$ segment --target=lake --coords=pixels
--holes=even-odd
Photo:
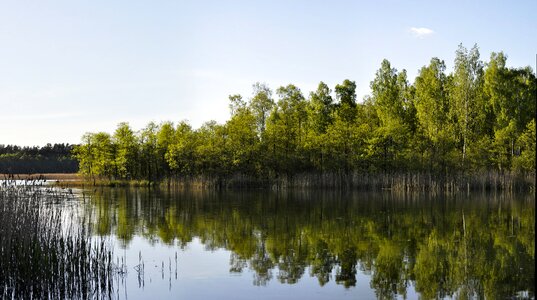
[[[114,299],[352,299],[482,298],[493,299],[510,298],[534,298],[535,258],[535,196],[503,193],[454,194],[450,195],[408,194],[386,191],[374,193],[322,191],[318,190],[277,192],[271,191],[246,191],[158,190],[123,188],[103,188],[90,191],[76,191],[83,196],[68,205],[89,221],[97,239],[105,239],[113,245],[115,258],[124,271],[114,282]]]

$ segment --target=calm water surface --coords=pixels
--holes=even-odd
[[[151,191],[146,189],[103,189],[86,192],[85,200],[76,205],[77,209],[90,220],[95,234],[112,241],[117,262],[124,263],[126,272],[114,285],[116,299],[134,299],[386,299],[448,298],[469,299],[534,298],[535,258],[535,204],[533,195],[492,194],[459,194],[450,196],[414,195],[385,192],[381,193],[297,192],[268,192]]]

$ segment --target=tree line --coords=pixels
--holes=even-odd
[[[78,169],[78,161],[71,155],[75,145],[67,144],[51,144],[49,143],[42,147],[35,146],[29,147],[24,147],[13,145],[6,145],[0,144],[0,173],[20,174],[39,173],[75,173]]]
[[[507,57],[503,52],[492,53],[488,62],[482,62],[477,45],[469,50],[459,44],[452,72],[447,74],[444,61],[434,58],[420,69],[413,83],[409,82],[406,70],[399,71],[384,59],[370,84],[371,92],[361,103],[357,101],[355,81],[345,80],[332,89],[322,81],[317,89],[306,96],[297,86],[290,84],[273,90],[263,83],[253,84],[253,96],[246,100],[242,95],[229,95],[231,117],[224,125],[210,120],[196,130],[185,121],[175,124],[171,122],[151,123],[137,132],[126,123],[120,123],[113,134],[102,132],[85,134],[75,152],[82,174],[94,178],[159,180],[165,178],[181,178],[201,176],[223,179],[235,176],[257,179],[293,178],[296,174],[391,174],[399,172],[426,172],[430,174],[477,173],[485,171],[535,173],[535,150],[536,78],[531,67],[515,68],[506,66]]]

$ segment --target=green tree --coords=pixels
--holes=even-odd
[[[384,59],[381,64],[381,68],[377,71],[374,79],[370,85],[372,92],[372,99],[376,108],[378,116],[381,122],[381,126],[394,123],[400,124],[404,124],[404,107],[401,95],[400,85],[398,82],[398,77],[397,70],[391,67],[389,60]]]
[[[398,98],[401,103],[402,109],[402,121],[409,129],[412,134],[416,131],[417,126],[417,122],[415,102],[415,87],[408,82],[406,70],[403,69],[402,71],[398,73],[396,82],[398,87],[399,95],[398,93]]]
[[[271,165],[272,169],[277,173],[283,173],[289,176],[302,168],[305,159],[303,150],[306,137],[307,113],[307,103],[299,88],[293,85],[289,85],[285,87],[280,87],[277,91],[279,99],[268,119],[267,126],[265,143],[269,149]]]
[[[326,167],[326,157],[328,149],[326,143],[327,139],[326,132],[329,126],[333,123],[336,106],[331,95],[331,90],[324,82],[320,82],[315,92],[311,92],[307,108],[308,123],[304,145],[305,154],[309,157],[309,165],[323,173]]]
[[[369,143],[369,150],[370,156],[382,170],[387,171],[391,169],[396,169],[402,167],[398,160],[404,159],[411,133],[411,128],[414,118],[414,106],[410,97],[412,93],[409,89],[406,79],[406,75],[399,76],[396,69],[391,67],[389,61],[383,60],[381,67],[376,73],[375,79],[371,83],[373,105],[376,109],[377,115],[380,121],[380,126],[375,131]]]
[[[488,97],[496,117],[494,129],[499,129],[507,127],[511,121],[515,122],[517,132],[523,131],[527,123],[531,121],[535,114],[535,76],[530,68],[510,69],[506,67],[507,56],[502,52],[497,53],[493,52],[484,74],[484,92]]]
[[[230,155],[231,171],[253,175],[255,175],[257,170],[262,167],[258,165],[259,143],[259,138],[257,134],[257,126],[255,117],[250,108],[246,106],[246,103],[242,102],[241,98],[230,96],[231,119],[225,125],[228,136],[228,140],[226,144],[227,151]]]
[[[333,115],[334,107],[333,99],[330,94],[332,92],[328,86],[324,82],[320,82],[318,86],[316,91],[310,93],[310,97],[308,109],[308,114],[310,117],[310,125],[316,134],[321,134],[326,132],[327,126],[331,124],[333,119]]]
[[[530,68],[518,69],[510,69],[506,67],[506,62],[507,58],[502,52],[496,53],[493,52],[484,75],[484,89],[494,113],[495,118],[494,123],[494,159],[497,165],[500,170],[509,169],[512,159],[520,149],[515,149],[516,140],[525,128],[526,124],[532,119],[535,114],[535,77]]]
[[[535,172],[536,168],[536,123],[534,119],[528,123],[526,129],[523,133],[519,138],[517,142],[521,150],[521,155],[515,158],[514,164],[516,169],[529,172]]]
[[[407,149],[407,143],[410,138],[409,131],[406,126],[395,123],[389,123],[384,126],[376,128],[367,142],[368,144],[368,156],[372,161],[374,167],[372,171],[377,170],[381,170],[384,172],[404,170],[406,166],[402,165],[401,156],[404,156]]]
[[[194,175],[195,167],[195,151],[197,143],[197,137],[188,123],[182,121],[177,125],[173,139],[165,155],[165,158],[170,168],[176,175],[183,176],[189,176]]]
[[[103,132],[98,132],[98,133],[91,135],[91,139],[90,144],[92,144],[91,148],[93,152],[93,156],[95,160],[93,166],[95,176],[96,175],[104,177],[112,178],[115,173],[114,152],[114,146],[112,142],[111,136],[107,133]]]
[[[82,144],[75,147],[73,151],[75,156],[79,163],[79,171],[82,175],[90,177],[93,181],[93,184],[95,184],[95,180],[96,172],[95,168],[96,160],[96,154],[94,149],[95,147],[93,143],[94,141],[94,133],[85,133],[82,137]]]
[[[107,177],[111,179],[116,173],[115,170],[115,150],[110,135],[104,132],[99,132],[97,133],[86,133],[82,138],[82,144],[76,147],[74,151],[80,165],[79,172],[86,176],[90,177],[95,185],[97,177]]]
[[[157,178],[165,177],[169,177],[171,170],[166,160],[166,154],[170,146],[173,142],[175,134],[175,130],[174,126],[172,122],[163,122],[159,127],[156,138],[156,154],[157,174]]]
[[[150,122],[146,127],[141,130],[139,134],[140,148],[140,152],[141,156],[140,160],[141,164],[141,177],[147,180],[152,181],[156,180],[159,176],[158,171],[158,161],[157,142],[157,138],[158,126],[154,122]]]
[[[345,79],[342,84],[338,84],[335,88],[336,96],[337,100],[339,101],[337,109],[338,113],[346,122],[351,122],[355,120],[356,114],[356,86],[355,82]]]
[[[219,181],[221,183],[225,176],[230,174],[230,162],[229,153],[226,152],[227,147],[226,145],[228,141],[226,127],[216,123],[215,121],[210,121],[203,124],[201,128],[196,133],[198,137],[199,141],[195,150],[195,162],[199,173],[211,177],[216,177]]]
[[[127,122],[123,122],[118,124],[117,128],[112,138],[116,146],[116,150],[115,163],[119,177],[125,179],[135,179],[138,175],[137,169],[138,161],[138,143],[137,138]]]
[[[452,139],[453,134],[448,117],[449,113],[449,97],[447,91],[447,78],[445,74],[445,63],[437,58],[433,58],[430,62],[429,66],[421,68],[415,82],[415,105],[418,124],[418,132],[425,138],[425,148],[419,153],[424,153],[428,156],[430,169],[438,165],[443,170],[446,166],[447,155],[454,142]]]
[[[272,97],[272,92],[268,86],[264,84],[258,82],[253,85],[253,97],[250,101],[250,106],[256,118],[259,133],[263,134],[268,116],[274,105],[274,100],[270,97]]]
[[[476,45],[469,51],[465,48],[461,44],[456,52],[455,67],[450,89],[451,101],[451,109],[455,122],[456,128],[455,132],[458,133],[457,139],[460,140],[463,165],[466,159],[468,146],[475,138],[476,133],[484,134],[483,125],[486,116],[485,114],[487,110],[482,96],[483,70],[483,64],[479,59],[479,51]]]
[[[500,128],[495,129],[494,136],[493,150],[494,156],[493,160],[496,165],[500,171],[507,170],[511,167],[511,160],[514,154],[515,143],[517,135],[515,123],[513,119],[506,127]]]
[[[245,109],[247,105],[247,104],[243,99],[241,95],[237,94],[233,95],[231,95],[228,97],[230,102],[229,106],[230,110],[230,112],[232,116],[236,114],[241,110]]]

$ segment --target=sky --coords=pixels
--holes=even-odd
[[[187,120],[195,129],[211,119],[223,124],[229,118],[228,95],[240,94],[247,99],[252,96],[252,85],[257,82],[265,83],[274,90],[283,85],[294,84],[307,96],[322,80],[332,88],[346,79],[356,81],[358,101],[370,93],[369,85],[383,59],[388,59],[397,70],[406,69],[411,83],[421,67],[428,64],[432,56],[446,61],[447,72],[451,72],[456,49],[461,42],[468,49],[477,43],[483,61],[488,61],[491,52],[502,51],[508,55],[507,65],[514,67],[531,66],[535,71],[537,48],[537,1],[290,1],[136,1],[73,0],[60,1],[0,0],[0,144],[34,145],[41,146],[47,143],[79,143],[84,132],[113,132],[119,122],[127,122],[137,131],[152,122]]]

